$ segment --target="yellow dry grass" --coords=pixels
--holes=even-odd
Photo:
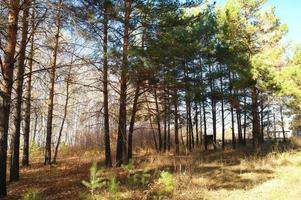
[[[224,151],[214,151],[200,152],[200,150],[196,150],[187,155],[179,156],[175,156],[171,154],[159,154],[150,150],[143,151],[141,148],[135,158],[135,171],[140,172],[147,168],[151,176],[149,187],[131,186],[127,185],[125,172],[120,168],[115,168],[104,171],[103,176],[108,177],[114,175],[120,183],[119,189],[124,199],[152,199],[151,195],[147,197],[145,196],[151,194],[155,183],[158,178],[160,171],[164,170],[172,173],[175,181],[176,188],[171,196],[165,199],[186,200],[197,200],[201,199],[216,200],[224,199],[231,200],[297,200],[301,199],[301,138],[292,138],[287,146],[279,145],[264,150],[255,152],[251,148],[227,149]],[[83,179],[88,180],[89,167],[93,161],[103,159],[99,151],[93,150],[64,149],[62,153],[58,164],[51,167],[46,167],[41,164],[42,158],[36,154],[31,167],[21,170],[21,180],[17,183],[9,184],[9,195],[7,199],[19,199],[28,188],[35,188],[39,190],[43,200],[68,199],[77,200],[79,192],[89,192],[80,183]]]

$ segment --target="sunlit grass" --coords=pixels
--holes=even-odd
[[[234,200],[242,200],[246,199],[255,200],[289,200],[294,199],[299,200],[301,196],[301,163],[300,138],[293,138],[284,149],[284,144],[276,144],[259,152],[254,151],[250,148],[240,148],[233,150],[229,148],[224,151],[214,151],[202,152],[196,150],[188,155],[175,156],[171,153],[159,153],[149,150],[139,150],[134,157],[134,163],[129,172],[126,167],[122,168],[103,169],[101,177],[107,179],[110,177],[116,177],[116,181],[120,182],[118,191],[121,199],[152,199],[152,195],[159,195],[161,187],[159,183],[161,171],[166,171],[172,175],[175,189],[166,197],[167,199],[186,200],[200,199],[217,200],[223,199]],[[50,167],[46,167],[42,164],[41,155],[36,151],[38,156],[32,162],[30,167],[22,169],[22,178],[20,182],[9,186],[10,193],[16,195],[21,196],[26,192],[26,188],[34,188],[39,190],[44,199],[78,199],[78,192],[86,192],[84,187],[80,185],[80,181],[88,179],[89,169],[93,161],[99,161],[98,166],[103,166],[103,156],[97,149],[85,150],[86,149],[69,148],[62,146],[62,150],[59,155],[58,163]],[[148,180],[143,184],[138,181],[130,181],[130,177],[136,177],[140,180],[146,169],[149,175],[145,176]],[[108,192],[105,190],[99,193]]]

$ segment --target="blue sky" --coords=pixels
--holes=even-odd
[[[301,0],[267,0],[267,6],[271,6],[272,5],[276,7],[276,13],[279,18],[280,18],[282,24],[283,23],[288,24],[289,30],[287,37],[287,40],[292,41],[292,42],[301,44]],[[219,4],[223,4],[227,1],[225,0],[214,0]]]

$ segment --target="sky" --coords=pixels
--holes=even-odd
[[[288,25],[289,29],[286,39],[295,43],[301,44],[301,0],[267,0],[267,6],[275,6],[276,8],[276,14],[279,18],[281,22]],[[214,0],[218,3],[216,4],[222,4],[222,5],[227,1],[225,0]]]

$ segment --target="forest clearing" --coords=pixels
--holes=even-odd
[[[80,200],[163,199],[181,200],[200,199],[236,199],[301,200],[301,62],[300,13],[301,1],[257,0],[0,0],[0,199],[44,200],[65,199]]]

